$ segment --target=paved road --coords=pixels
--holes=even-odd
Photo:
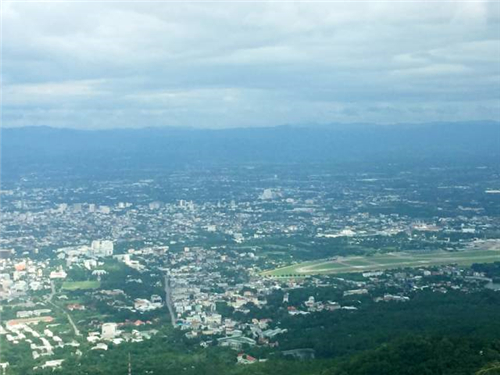
[[[51,303],[54,296],[56,292],[55,289],[55,285],[53,280],[51,280],[51,293],[50,293],[48,298],[48,302]]]
[[[52,301],[53,298],[56,293],[55,286],[54,282],[51,279],[51,292],[47,298],[47,302],[56,308],[61,310],[66,316],[67,317],[69,322],[73,329],[76,336],[82,336],[82,335],[78,329],[69,313],[64,310],[64,309],[53,302]]]
[[[72,318],[69,314],[69,313],[65,311],[65,313],[70,323],[73,328],[74,332],[76,336],[82,336],[82,335],[75,324]]]
[[[165,275],[164,282],[165,280],[165,302],[170,315],[171,322],[173,327],[175,327],[175,323],[176,319],[173,304],[172,305],[171,290],[170,283],[168,275]]]

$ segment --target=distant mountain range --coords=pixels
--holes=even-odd
[[[159,128],[96,130],[79,130],[44,127],[6,128],[1,130],[2,174],[13,172],[17,173],[44,166],[80,168],[119,168],[170,167],[188,163],[297,163],[306,162],[329,163],[358,162],[464,162],[471,160],[500,161],[500,122],[462,122],[458,123],[445,123],[382,125],[281,126],[266,128],[248,128],[213,130],[174,128]]]

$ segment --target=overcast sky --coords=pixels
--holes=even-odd
[[[3,126],[43,125],[79,128],[103,128],[156,126],[227,127],[364,122],[384,123],[500,119],[500,2],[491,1],[405,2],[399,1],[308,3],[275,2],[243,3],[202,2],[166,3],[85,2],[73,3],[27,3],[3,1],[2,15]]]

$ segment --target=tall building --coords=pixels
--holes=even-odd
[[[114,245],[112,241],[108,240],[93,240],[91,246],[91,250],[94,256],[103,257],[111,256],[113,255]]]
[[[117,324],[115,323],[104,323],[101,328],[103,330],[102,331],[101,335],[103,339],[114,339],[117,334]]]
[[[72,205],[72,212],[74,213],[78,213],[82,211],[82,204],[80,203],[76,203]]]
[[[285,293],[283,297],[283,303],[288,303],[289,301],[289,293]]]
[[[100,206],[99,209],[100,212],[104,214],[108,214],[112,211],[111,210],[109,206]]]
[[[160,209],[162,205],[161,202],[156,201],[154,202],[149,203],[149,209],[152,210],[156,210]]]
[[[58,205],[58,212],[62,213],[67,209],[68,205],[66,203],[62,203]]]

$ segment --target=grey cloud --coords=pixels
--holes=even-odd
[[[3,23],[4,124],[8,126],[36,125],[40,124],[86,128],[157,126],[165,125],[217,127],[277,125],[285,123],[374,122],[499,119],[500,35],[500,4],[493,2],[433,2],[419,3],[402,1],[397,3],[382,2],[364,3],[114,3],[4,3]]]

